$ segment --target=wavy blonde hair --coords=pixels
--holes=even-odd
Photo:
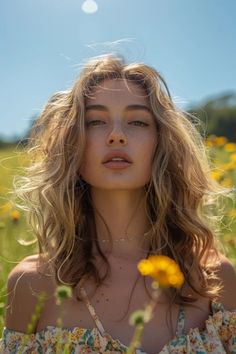
[[[28,211],[29,221],[37,238],[40,254],[49,260],[58,283],[70,284],[73,288],[86,276],[92,276],[98,286],[103,282],[109,271],[109,263],[99,246],[94,218],[94,213],[90,193],[90,187],[80,176],[79,172],[84,153],[86,139],[84,119],[85,111],[85,101],[94,87],[106,79],[119,79],[130,80],[144,89],[148,97],[157,128],[158,142],[154,157],[150,181],[146,187],[146,208],[151,226],[151,237],[149,254],[165,254],[176,260],[182,269],[187,284],[196,292],[204,296],[214,297],[219,289],[214,281],[217,275],[206,261],[212,254],[218,255],[215,239],[219,231],[219,225],[213,222],[215,215],[210,213],[217,204],[218,199],[226,192],[211,177],[209,164],[202,136],[195,127],[196,119],[176,107],[163,78],[156,70],[142,63],[126,64],[122,58],[112,55],[106,55],[90,60],[85,66],[78,79],[70,90],[57,93],[49,100],[33,127],[28,146],[32,156],[32,162],[25,177],[16,183],[17,193]],[[95,266],[92,251],[94,244],[107,266],[107,272],[102,278]],[[180,298],[184,301],[189,301],[178,290],[174,299]],[[193,274],[197,275],[198,282],[194,282]]]

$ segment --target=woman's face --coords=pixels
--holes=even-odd
[[[157,132],[155,122],[151,112],[149,102],[144,90],[136,84],[119,79],[113,79],[104,81],[92,91],[91,97],[86,100],[85,109],[85,118],[86,140],[85,153],[81,168],[80,173],[84,180],[94,188],[109,190],[113,189],[126,190],[143,188],[149,181],[150,177],[152,161],[157,141]],[[118,161],[119,157],[127,161]],[[115,155],[108,155],[113,152]]]

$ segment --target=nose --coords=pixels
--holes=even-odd
[[[126,145],[127,143],[127,136],[124,131],[121,127],[116,125],[117,126],[114,126],[110,133],[108,135],[107,140],[107,144],[109,145],[113,144],[113,145],[118,142],[119,144]]]

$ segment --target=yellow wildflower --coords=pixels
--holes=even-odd
[[[236,144],[234,143],[228,143],[224,146],[224,150],[228,152],[232,152],[236,151]]]
[[[11,217],[13,221],[17,222],[20,218],[20,212],[17,210],[13,210],[11,213]]]
[[[230,161],[222,165],[221,166],[222,169],[226,171],[234,170],[236,166],[236,159],[235,161],[233,160]]]
[[[230,156],[231,160],[236,162],[236,153],[235,153]]]
[[[5,215],[9,215],[9,214],[12,209],[12,204],[9,202],[5,203],[4,205],[0,206],[0,212],[1,216]]]
[[[218,181],[222,177],[222,173],[223,172],[219,171],[214,170],[216,171],[211,171],[211,175],[213,179]]]
[[[208,137],[205,141],[205,145],[209,147],[221,146],[225,145],[228,141],[228,139],[226,137],[222,136],[216,137],[218,136],[212,135]]]
[[[138,264],[138,269],[142,275],[146,276],[147,275],[152,277],[157,284],[161,287],[167,287],[172,286],[177,288],[181,287],[184,281],[184,277],[177,263],[169,257],[160,255],[161,256],[151,256],[147,259],[141,260]]]
[[[232,187],[233,186],[233,182],[231,178],[224,178],[221,182],[220,184],[224,187]]]
[[[228,214],[228,216],[233,218],[236,217],[236,209],[232,209],[228,212],[227,216]]]
[[[209,147],[213,147],[214,145],[214,143],[212,141],[208,140],[205,141],[205,146]]]
[[[220,137],[216,137],[215,140],[215,144],[219,146],[222,146],[226,144],[228,140],[227,139],[227,138],[223,136],[218,136]]]

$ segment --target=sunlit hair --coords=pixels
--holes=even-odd
[[[84,119],[86,98],[99,83],[106,79],[122,79],[130,81],[142,87],[149,100],[152,113],[156,123],[157,147],[154,156],[150,181],[145,187],[146,193],[146,211],[151,224],[149,254],[160,254],[167,255],[178,262],[188,284],[196,293],[213,298],[219,290],[216,282],[217,276],[213,266],[206,261],[212,258],[212,265],[217,258],[218,253],[215,240],[219,232],[218,219],[214,218],[217,202],[225,192],[211,177],[209,164],[202,136],[195,127],[196,119],[175,106],[164,80],[156,70],[142,63],[126,64],[122,58],[111,55],[105,55],[91,60],[86,64],[79,77],[70,90],[57,93],[49,100],[33,127],[28,146],[33,160],[26,176],[16,183],[18,196],[23,200],[29,216],[29,221],[38,240],[39,253],[49,261],[57,281],[74,287],[85,277],[93,277],[98,287],[109,273],[109,263],[99,246],[95,226],[93,206],[90,193],[90,187],[80,176],[80,168],[84,153],[86,139]],[[92,251],[92,244],[107,266],[107,273],[102,277],[95,266]],[[177,290],[174,294],[175,301],[190,301]]]

